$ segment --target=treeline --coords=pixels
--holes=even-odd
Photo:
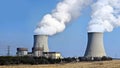
[[[105,56],[101,58],[97,57],[92,58],[92,57],[87,58],[89,57],[77,57],[79,58],[72,57],[71,59],[71,57],[59,59],[54,59],[42,57],[37,57],[23,56],[24,57],[20,56],[22,57],[14,56],[0,56],[0,65],[13,65],[26,64],[34,65],[41,64],[54,64],[65,63],[76,62],[89,61],[102,61],[107,60],[111,60],[113,59],[109,57],[105,57]]]
[[[55,59],[57,60],[43,57],[33,57],[25,56],[21,57],[23,56],[19,57],[15,56],[16,57],[10,56],[1,56],[0,59],[0,65],[10,65],[14,64],[12,65],[17,64],[32,64],[30,65],[39,64],[52,64],[60,62],[59,60],[61,59]]]

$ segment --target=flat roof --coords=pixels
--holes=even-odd
[[[59,52],[43,52],[43,54],[48,54],[57,53],[61,53]]]

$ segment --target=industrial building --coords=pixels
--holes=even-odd
[[[17,54],[16,52],[17,56],[31,56],[38,57],[42,57],[42,56],[47,58],[58,59],[62,57],[60,53],[61,52],[49,52],[48,43],[48,36],[46,35],[34,35],[34,42],[32,50],[32,52],[28,52],[28,49],[26,48],[17,48]]]
[[[17,54],[16,52],[17,56],[27,56],[28,54],[28,49],[26,48],[17,48]]]
[[[28,52],[27,48],[17,48],[17,54],[16,52],[17,56],[27,56],[40,57],[44,57],[48,58],[57,59],[62,58],[61,53],[59,52],[43,52],[40,50],[38,50],[37,54],[30,52]]]
[[[44,57],[48,58],[57,59],[62,58],[61,53],[59,52],[43,52]]]

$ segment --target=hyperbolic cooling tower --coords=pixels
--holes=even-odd
[[[34,35],[34,45],[32,49],[34,55],[36,56],[40,55],[38,56],[43,55],[39,53],[45,52],[49,52],[48,45],[48,36],[46,35]]]
[[[103,37],[103,33],[101,32],[89,32],[88,35],[88,39],[87,48],[84,56],[87,57],[99,57],[106,56],[105,50],[104,50]]]

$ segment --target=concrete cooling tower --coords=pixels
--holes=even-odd
[[[88,35],[88,41],[86,51],[84,56],[87,57],[99,57],[106,56],[105,49],[104,51],[103,37],[103,33],[101,32],[89,32]]]
[[[48,36],[46,35],[34,35],[34,45],[32,49],[32,51],[35,57],[36,56],[41,56],[42,54],[42,52],[49,52],[48,45]]]

